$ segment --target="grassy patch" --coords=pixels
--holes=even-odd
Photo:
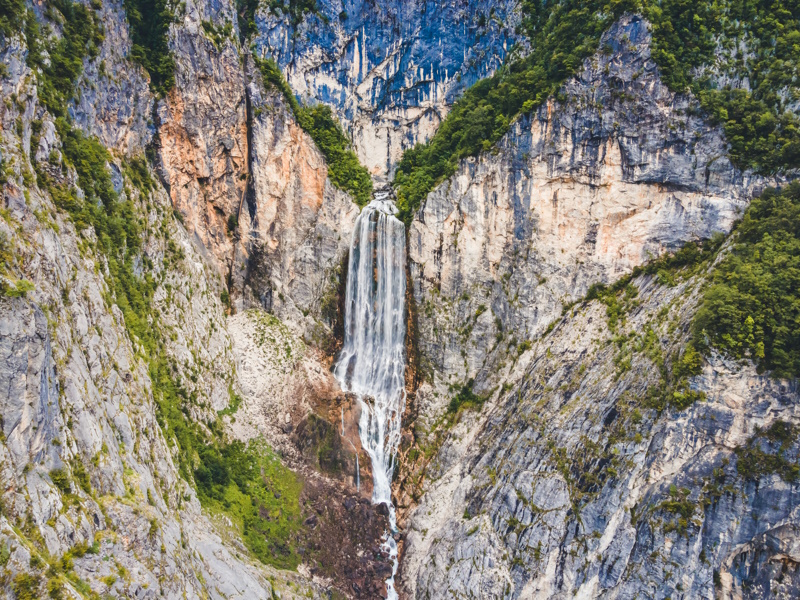
[[[484,395],[478,395],[473,392],[474,380],[470,379],[467,383],[459,387],[452,388],[450,392],[456,392],[448,404],[447,411],[448,415],[455,415],[465,409],[479,409],[487,399],[490,394]]]
[[[277,567],[295,569],[301,561],[293,541],[302,526],[301,511],[299,501],[302,483],[293,472],[283,466],[265,443],[253,440],[248,446],[236,441],[219,447],[206,447],[199,455],[199,465],[194,474],[202,504],[213,511],[221,512],[230,517],[241,534],[246,545],[260,561]]]

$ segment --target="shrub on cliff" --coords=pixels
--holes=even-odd
[[[781,190],[768,189],[760,197],[753,200],[734,236],[731,251],[715,268],[712,275],[712,284],[705,293],[694,324],[695,343],[705,349],[716,348],[734,358],[751,357],[761,370],[769,370],[778,377],[800,377],[800,182],[795,182]]]
[[[276,63],[271,59],[262,59],[254,57],[265,85],[274,87],[282,93],[293,112],[301,128],[309,134],[325,157],[331,182],[338,188],[349,193],[359,206],[364,206],[371,200],[373,189],[372,179],[367,169],[361,165],[341,127],[334,117],[330,107],[323,105],[304,107],[300,105]]]

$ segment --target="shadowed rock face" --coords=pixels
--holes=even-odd
[[[296,26],[289,15],[276,15],[263,8],[258,16],[257,53],[275,58],[298,96],[313,103],[320,102],[330,105],[339,116],[352,138],[359,158],[375,176],[384,177],[391,174],[403,151],[430,138],[452,104],[463,91],[498,68],[516,40],[514,30],[519,21],[515,0],[490,1],[436,0],[344,1],[318,0],[318,15],[311,15]]]
[[[592,283],[613,281],[650,258],[680,247],[683,243],[727,231],[744,210],[757,180],[734,169],[725,156],[727,145],[721,132],[699,117],[694,99],[667,90],[650,55],[650,33],[644,19],[625,16],[604,35],[600,46],[611,49],[587,59],[581,72],[562,87],[558,100],[552,99],[534,113],[518,120],[493,153],[463,161],[458,172],[432,192],[416,216],[409,230],[409,253],[415,298],[420,308],[420,348],[448,383],[475,377],[480,389],[495,368],[492,350],[501,330],[520,341],[537,336],[560,313],[562,305],[582,296]]]
[[[428,469],[429,485],[409,520],[402,578],[411,597],[441,597],[445,590],[485,597],[540,598],[631,598],[646,593],[662,598],[680,592],[691,598],[792,597],[798,589],[797,515],[796,484],[764,471],[751,481],[739,473],[735,450],[779,420],[799,425],[797,384],[756,375],[754,369],[712,358],[691,386],[707,396],[684,411],[667,410],[659,416],[645,401],[659,377],[658,368],[647,356],[633,352],[629,369],[619,368],[619,347],[610,341],[616,334],[636,339],[651,327],[665,356],[680,350],[696,307],[698,279],[670,288],[658,284],[653,277],[641,277],[632,282],[639,288],[638,303],[618,332],[609,331],[604,306],[596,301],[574,310],[506,372],[511,391],[493,397],[481,415],[465,415]],[[796,463],[800,446],[795,439],[784,456]]]
[[[330,320],[323,317],[323,308],[335,300],[341,266],[348,249],[354,223],[359,211],[349,195],[335,188],[327,178],[327,167],[324,158],[309,136],[299,127],[281,95],[273,90],[265,93],[260,75],[248,57],[248,94],[252,113],[250,157],[251,161],[250,192],[239,214],[239,241],[231,281],[237,307],[259,306],[274,313],[310,338],[315,336],[319,342],[330,335]]]

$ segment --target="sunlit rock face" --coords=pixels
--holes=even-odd
[[[312,103],[322,102],[332,107],[351,136],[360,159],[374,175],[384,177],[391,174],[403,151],[430,138],[454,101],[472,84],[494,72],[515,44],[519,17],[514,0],[467,2],[463,0],[392,0],[381,2],[354,0],[318,0],[318,14],[309,15],[295,27],[289,14],[278,15],[263,7],[257,16],[256,50],[260,55],[273,57],[286,75],[293,90],[302,100]]]
[[[537,337],[560,312],[562,305],[581,297],[594,282],[611,282],[653,257],[678,248],[688,241],[709,238],[716,232],[727,232],[743,211],[759,181],[735,169],[725,156],[727,144],[721,131],[704,120],[691,96],[672,93],[662,81],[650,53],[650,32],[643,18],[626,16],[604,35],[601,46],[610,49],[586,60],[581,71],[565,83],[558,96],[515,123],[494,152],[463,161],[457,173],[430,194],[410,226],[409,255],[415,297],[420,307],[420,346],[442,376],[464,380],[474,377],[480,382],[494,374],[494,340],[503,329],[519,340]],[[475,318],[469,330],[455,324]]]

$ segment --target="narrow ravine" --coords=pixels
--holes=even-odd
[[[398,598],[393,582],[398,567],[397,546],[393,536],[396,531],[395,511],[391,496],[391,486],[396,454],[401,435],[401,418],[405,405],[405,339],[406,331],[405,308],[405,226],[394,216],[397,210],[386,192],[376,194],[371,203],[363,209],[357,220],[351,243],[346,290],[344,346],[334,372],[343,390],[356,394],[361,406],[359,428],[361,443],[371,458],[373,475],[373,504],[386,503],[389,509],[391,531],[385,533],[384,547],[393,561],[392,576],[386,581],[388,599]]]

